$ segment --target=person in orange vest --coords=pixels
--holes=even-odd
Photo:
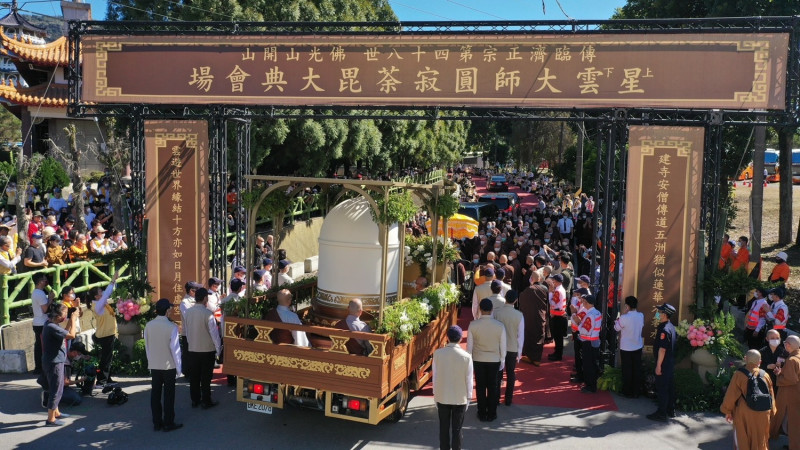
[[[763,288],[757,288],[755,292],[755,297],[750,308],[746,314],[744,335],[749,349],[760,349],[764,344],[764,339],[766,332],[766,323],[767,315],[771,311],[766,299],[767,291]]]
[[[779,252],[776,256],[775,261],[777,264],[773,269],[769,278],[769,281],[775,283],[781,283],[785,284],[787,282],[790,275],[790,269],[787,263],[788,255],[784,252]]]
[[[561,274],[556,274],[549,277],[552,282],[552,290],[549,297],[550,325],[551,333],[555,343],[555,351],[548,356],[548,360],[553,361],[558,361],[562,360],[563,350],[563,343],[568,327],[566,315],[567,303],[567,298],[565,290],[562,285],[563,283],[563,278]]]
[[[724,270],[730,268],[732,261],[734,244],[730,240],[730,236],[726,233],[723,237],[722,246],[718,266],[720,270]]]
[[[602,326],[602,313],[595,308],[594,305],[596,298],[591,295],[582,295],[582,302],[585,314],[578,327],[579,335],[582,347],[582,355],[583,371],[585,384],[580,390],[585,393],[593,393],[597,391],[597,383],[599,368],[600,333]]]
[[[778,287],[769,291],[768,299],[772,302],[771,309],[767,314],[767,319],[773,322],[771,329],[776,330],[779,334],[783,342],[787,336],[786,328],[789,317],[789,310],[783,299],[785,295],[786,291],[784,287]]]
[[[743,270],[747,271],[750,256],[749,251],[747,247],[748,242],[748,238],[745,236],[740,236],[739,241],[739,249],[736,253],[735,258],[732,263],[731,269],[732,271]]]

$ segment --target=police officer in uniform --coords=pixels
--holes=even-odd
[[[658,410],[646,416],[650,420],[666,422],[669,417],[675,417],[675,412],[674,359],[677,337],[674,327],[669,318],[676,313],[676,309],[670,304],[663,304],[657,307],[656,318],[659,322],[653,347],[656,364],[655,371],[658,402]]]

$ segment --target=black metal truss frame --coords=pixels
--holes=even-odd
[[[592,288],[596,301],[595,307],[603,313],[603,336],[601,350],[605,364],[614,365],[617,345],[617,341],[613,324],[619,310],[620,297],[609,308],[608,303],[609,278],[615,280],[615,297],[619,297],[620,263],[622,256],[622,225],[624,218],[626,191],[628,124],[625,110],[616,110],[611,120],[603,123],[597,135],[597,157],[595,186],[596,206],[592,217],[594,230],[600,230],[599,242],[603,244],[598,246],[598,236],[593,236],[592,255],[590,274],[592,281]],[[612,251],[615,253],[614,264],[610,264]],[[612,250],[612,234],[616,243]],[[599,270],[599,280],[594,278]],[[612,231],[612,222],[615,227]]]
[[[627,134],[629,125],[702,126],[706,128],[701,213],[701,227],[706,233],[710,256],[718,244],[717,225],[720,220],[720,174],[722,151],[722,128],[726,125],[753,126],[766,123],[772,126],[798,126],[800,117],[800,16],[768,17],[594,21],[418,22],[339,23],[325,22],[305,23],[266,22],[260,23],[203,22],[69,22],[69,63],[67,69],[69,88],[68,114],[75,117],[133,116],[131,127],[134,217],[142,217],[144,197],[144,120],[149,118],[168,119],[201,119],[209,121],[211,142],[210,169],[211,180],[212,274],[225,278],[225,184],[228,179],[228,128],[234,125],[236,136],[236,174],[231,178],[239,193],[244,188],[242,180],[250,165],[250,120],[259,118],[280,119],[309,118],[439,120],[524,120],[598,123],[596,182],[597,208],[593,218],[595,227],[602,221],[601,249],[594,240],[590,275],[594,277],[599,264],[599,281],[592,286],[604,318],[603,356],[612,365],[617,342],[613,334],[613,320],[619,309],[620,298],[609,308],[607,304],[609,276],[619,281],[619,266],[623,256],[622,233],[627,165]],[[82,79],[80,60],[80,37],[94,35],[211,35],[224,36],[271,35],[348,35],[379,34],[388,36],[465,34],[478,35],[507,34],[581,34],[754,33],[790,33],[786,80],[786,111],[758,111],[653,108],[503,108],[368,106],[350,107],[329,106],[308,108],[271,106],[113,104],[96,105],[80,102]],[[235,219],[237,240],[234,248],[238,256],[244,244],[242,224],[246,223],[237,199]],[[616,221],[616,263],[610,267],[611,222]]]

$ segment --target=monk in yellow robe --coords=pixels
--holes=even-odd
[[[796,336],[788,336],[784,343],[789,356],[781,367],[776,367],[774,372],[777,376],[776,383],[778,387],[777,411],[771,425],[771,438],[777,438],[784,420],[786,420],[786,429],[789,436],[789,450],[800,450],[800,402],[800,339]]]
[[[726,420],[734,425],[734,436],[737,449],[758,450],[769,450],[769,442],[770,421],[776,410],[776,405],[772,383],[767,373],[760,369],[761,355],[757,350],[749,350],[745,356],[745,369],[751,374],[762,377],[769,389],[769,394],[773,400],[771,409],[764,411],[756,411],[750,408],[745,400],[748,390],[749,377],[739,369],[733,375],[720,409],[722,413],[726,415]]]

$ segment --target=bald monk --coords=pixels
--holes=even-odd
[[[774,398],[774,392],[771,381],[766,372],[760,369],[761,355],[757,350],[749,350],[744,357],[745,369],[751,374],[762,377],[769,388],[770,397],[773,397],[772,409],[764,411],[755,411],[750,408],[745,400],[748,390],[749,377],[739,369],[733,375],[720,409],[725,416],[728,423],[733,423],[735,432],[736,448],[741,449],[769,449],[769,440],[770,420],[776,409]]]
[[[789,450],[800,450],[800,409],[798,405],[800,401],[800,339],[796,336],[788,336],[784,343],[789,356],[781,367],[777,367],[773,370],[777,376],[776,386],[778,386],[777,411],[771,426],[771,439],[777,438],[782,425],[785,419],[787,424],[786,428],[789,438]]]

